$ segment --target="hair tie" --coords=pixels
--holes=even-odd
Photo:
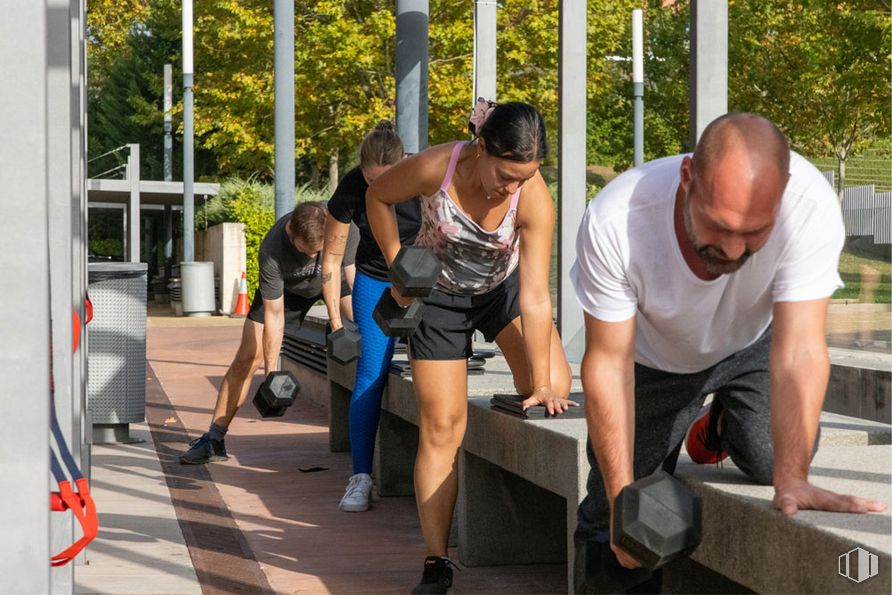
[[[496,106],[496,102],[479,97],[476,102],[472,110],[468,125],[469,131],[473,134],[479,136],[479,132],[482,128],[486,120],[490,115]]]

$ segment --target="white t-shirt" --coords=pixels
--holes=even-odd
[[[771,323],[773,302],[800,301],[826,298],[843,285],[837,270],[845,233],[837,196],[819,171],[800,155],[791,152],[790,177],[774,227],[765,245],[734,273],[711,280],[698,279],[684,260],[674,230],[674,206],[682,155],[659,159],[625,172],[610,183],[590,202],[577,234],[577,259],[569,273],[579,302],[586,312],[604,322],[620,322],[636,315],[636,363],[677,374],[702,371],[755,342]]]

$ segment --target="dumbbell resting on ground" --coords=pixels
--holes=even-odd
[[[586,542],[585,562],[586,586],[589,592],[622,592],[649,580],[653,571],[678,558],[688,555],[699,545],[701,538],[701,499],[675,478],[662,471],[624,487],[613,506],[613,542],[641,562],[642,568],[632,571],[621,567],[611,549],[607,532],[602,532]]]
[[[390,274],[393,286],[401,296],[418,298],[428,296],[436,283],[443,266],[429,248],[421,246],[403,246],[391,265]],[[416,299],[405,309],[399,305],[388,290],[383,293],[374,310],[373,317],[386,335],[405,337],[410,336],[420,321],[423,308],[422,300]]]
[[[326,340],[326,349],[329,357],[339,363],[343,364],[347,364],[357,359],[361,353],[361,337],[358,332],[358,326],[354,322],[347,319],[343,319],[341,328],[336,331],[329,333]]]
[[[253,399],[253,403],[263,418],[282,416],[287,408],[292,405],[300,390],[299,381],[288,371],[276,371],[269,373]]]

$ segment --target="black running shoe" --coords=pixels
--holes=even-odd
[[[180,456],[180,463],[194,465],[204,464],[210,462],[224,461],[228,459],[224,440],[212,440],[207,432],[200,437],[190,442],[190,449]]]
[[[445,594],[452,593],[453,572],[450,566],[457,567],[454,562],[445,557],[435,556],[429,556],[425,559],[423,576],[420,584],[415,587],[412,592],[413,595],[426,594]]]

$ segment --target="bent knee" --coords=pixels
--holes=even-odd
[[[421,424],[419,439],[428,446],[434,448],[453,448],[458,446],[461,442],[463,438],[465,425],[462,419],[456,416],[445,416],[440,418],[423,420]]]

